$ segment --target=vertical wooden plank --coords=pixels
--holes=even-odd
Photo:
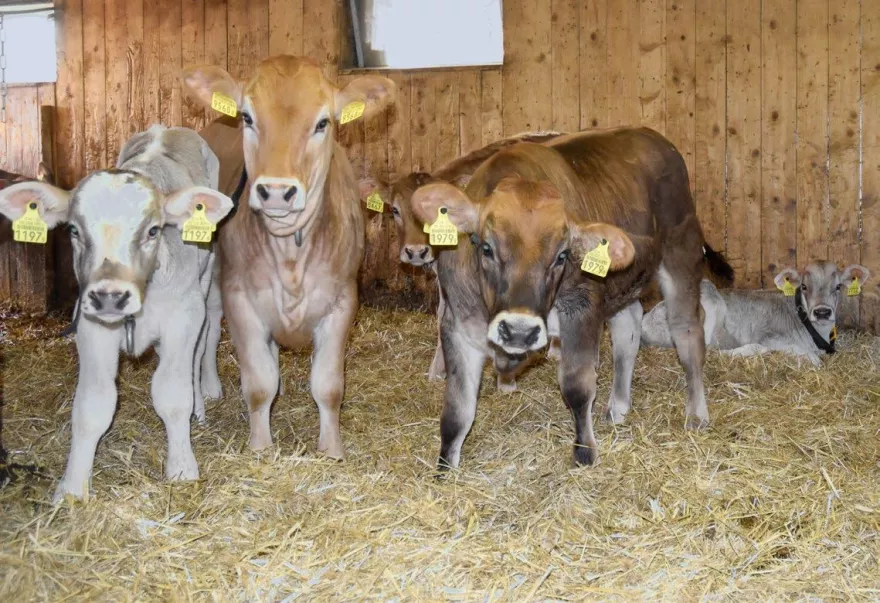
[[[110,1],[105,3],[106,35],[105,43],[106,55],[106,84],[105,88],[107,108],[106,154],[108,162],[115,164],[119,151],[127,138],[129,130],[127,121],[128,117],[129,91],[127,75],[128,63],[128,19],[126,2]]]
[[[127,127],[126,138],[146,129],[144,113],[144,97],[145,93],[144,82],[145,71],[144,52],[144,0],[126,0],[127,35],[127,50],[127,62],[126,85],[128,90],[127,99]]]
[[[341,27],[341,2],[328,2],[324,0],[303,0],[303,54],[318,62],[323,68],[326,76],[332,81],[336,81],[338,68]]]
[[[205,63],[205,5],[204,0],[182,0],[181,13],[181,67]],[[203,107],[199,104],[187,99],[181,90],[181,97],[182,125],[198,130],[205,126],[205,113]],[[175,81],[179,89],[179,73]]]
[[[641,111],[639,95],[639,47],[640,13],[638,0],[615,0],[609,4],[608,15],[608,33],[607,62],[609,66],[609,120],[611,126],[637,125],[641,118]]]
[[[228,0],[227,19],[227,40],[228,72],[235,78],[247,79],[253,75],[253,66],[248,63],[248,25],[247,0]]]
[[[435,92],[435,120],[437,124],[438,137],[435,144],[436,154],[433,164],[435,168],[459,156],[460,143],[459,132],[459,95],[457,74],[453,72],[436,74],[434,78]]]
[[[205,0],[205,64],[218,66],[225,70],[228,68],[227,59],[227,0]],[[206,123],[214,120],[218,115],[211,109],[207,107],[204,111]]]
[[[589,2],[581,2],[580,7],[580,107],[580,129],[609,127],[608,93],[609,89],[608,38],[608,0],[597,0]]]
[[[696,23],[697,49],[695,100],[695,114],[696,147],[694,180],[695,198],[699,220],[709,244],[717,250],[725,249],[726,222],[725,209],[726,186],[725,177],[726,138],[726,29],[725,20],[727,0],[700,0],[697,4]]]
[[[250,51],[251,55],[249,59],[255,70],[257,64],[269,56],[269,0],[249,0],[248,5],[249,37],[250,43]]]
[[[58,160],[56,176],[60,185],[70,189],[82,177],[84,170],[84,92],[83,69],[83,17],[81,0],[57,0],[55,13],[56,23],[57,69],[56,93],[57,119],[56,156]]]
[[[757,288],[761,283],[761,33],[761,0],[743,0],[727,5],[728,48],[727,53],[727,123],[728,191],[727,200],[728,244],[728,258],[735,271],[738,286]]]
[[[859,33],[860,5],[859,0],[841,0],[830,5],[831,10],[829,28],[829,87],[828,102],[830,137],[829,186],[829,216],[830,222],[828,259],[846,266],[859,260],[858,222],[859,210],[859,121],[858,117],[860,93]],[[858,326],[858,301],[843,295],[838,314],[838,323],[846,327]]]
[[[798,48],[797,83],[797,183],[798,195],[797,218],[798,240],[798,266],[802,267],[813,259],[825,259],[828,253],[826,224],[828,181],[827,177],[828,113],[828,3],[824,0],[799,0],[797,6],[797,44]]]
[[[55,105],[56,101],[54,84],[40,84],[38,90],[39,130],[40,134],[39,149],[39,161],[44,162],[52,171],[54,175],[57,171],[55,156],[55,138],[56,132]]]
[[[398,71],[387,74],[389,78],[397,85],[397,99],[395,104],[387,110],[388,138],[388,161],[389,179],[393,180],[402,177],[410,172],[412,164],[410,129],[411,121],[410,115],[411,103],[410,97],[411,87],[410,74]]]
[[[763,71],[762,94],[762,119],[763,125],[762,148],[762,245],[763,287],[774,288],[773,279],[783,268],[796,266],[797,253],[796,104],[797,59],[796,50],[796,0],[764,0],[762,23]]]
[[[666,53],[666,11],[665,0],[641,0],[639,5],[640,15],[639,99],[641,112],[640,123],[665,134],[667,113],[665,87]]]
[[[144,94],[143,102],[144,118],[144,127],[161,122],[160,107],[160,66],[164,57],[160,43],[160,30],[159,19],[162,0],[144,0],[143,11],[144,47],[144,74],[143,78]]]
[[[484,146],[502,138],[504,134],[502,112],[503,88],[501,70],[485,70],[481,72],[481,89],[482,145]]]
[[[178,126],[182,124],[182,104],[180,90],[179,79],[182,68],[181,9],[181,0],[161,0],[160,5],[159,27],[160,53],[161,58],[159,72],[159,114],[162,123],[167,126]]]
[[[861,263],[871,270],[873,283],[863,290],[860,314],[860,323],[863,328],[871,329],[874,334],[880,334],[880,301],[878,285],[880,278],[880,3],[863,1],[861,15],[862,46],[861,51],[862,135],[862,201],[861,208],[862,230],[860,249]]]
[[[304,21],[303,0],[270,0],[268,8],[269,12],[269,55],[290,54],[298,56],[303,54],[303,25]]]
[[[458,73],[459,111],[458,127],[459,135],[459,143],[458,156],[464,155],[481,147],[482,132],[481,127],[481,99],[480,72],[475,69]]]
[[[516,99],[516,102],[502,104],[503,130],[511,135],[519,132],[549,129],[552,123],[552,99],[551,14],[550,3],[542,0],[508,0],[503,3],[504,43],[505,65],[502,71],[503,94],[505,98]]]
[[[580,31],[579,22],[580,12],[578,0],[552,0],[551,26],[552,88],[552,129],[564,132],[574,132],[579,130],[580,118]]]
[[[89,172],[108,167],[105,142],[106,126],[105,25],[104,16],[105,0],[83,0],[83,60],[85,107],[85,171]]]
[[[666,25],[667,50],[666,59],[666,135],[675,145],[684,158],[687,167],[692,193],[694,189],[695,134],[695,83],[696,39],[695,34],[696,0],[669,0],[667,4]]]
[[[437,125],[435,115],[435,104],[434,81],[432,76],[424,73],[414,72],[411,78],[412,85],[411,106],[410,116],[411,120],[411,149],[412,171],[431,172],[435,166],[435,146],[437,142]]]

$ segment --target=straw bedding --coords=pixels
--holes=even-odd
[[[233,348],[224,335],[219,354],[226,399],[208,403],[208,426],[193,426],[194,447],[203,478],[197,483],[171,484],[162,481],[165,435],[149,401],[149,381],[155,358],[122,364],[120,404],[114,424],[97,451],[92,500],[54,508],[48,502],[68,451],[77,359],[72,341],[48,338],[61,324],[7,319],[2,341],[5,406],[3,439],[13,462],[40,467],[0,489],[0,600],[250,600],[450,600],[454,601],[880,599],[880,372],[880,338],[843,333],[839,352],[818,370],[781,355],[734,360],[710,351],[705,368],[713,425],[705,434],[683,431],[684,375],[671,350],[642,350],[636,365],[633,411],[622,428],[597,423],[601,460],[597,468],[571,468],[572,424],[556,387],[554,364],[545,361],[521,378],[518,393],[498,393],[488,369],[475,426],[464,446],[461,469],[438,481],[434,475],[442,383],[428,383],[423,376],[433,354],[436,322],[424,314],[361,309],[347,357],[347,400],[341,425],[349,459],[338,464],[315,454],[319,417],[307,390],[308,352],[281,354],[286,394],[273,408],[274,451],[260,455],[250,452]],[[611,381],[608,339],[603,343],[598,404],[604,406]]]

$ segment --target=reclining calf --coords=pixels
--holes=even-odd
[[[773,279],[778,288],[789,292],[787,296],[771,291],[718,290],[708,279],[701,282],[700,302],[705,313],[704,328],[706,345],[733,356],[752,356],[777,351],[807,359],[818,367],[821,363],[820,352],[833,353],[836,334],[836,315],[842,290],[856,296],[870,276],[870,272],[862,265],[851,265],[842,270],[829,261],[807,264],[803,274],[792,268],[785,269]],[[642,344],[660,347],[672,347],[667,320],[667,309],[662,301],[642,318]]]
[[[55,493],[56,502],[68,494],[81,498],[88,490],[97,444],[112,422],[117,402],[116,380],[120,350],[137,357],[155,344],[160,361],[152,382],[152,404],[166,426],[168,445],[166,476],[172,480],[198,479],[199,471],[190,443],[190,417],[196,409],[199,419],[205,418],[200,387],[192,387],[201,373],[196,365],[206,356],[207,380],[217,392],[216,347],[205,353],[206,299],[206,279],[210,280],[213,252],[183,242],[177,229],[197,212],[216,225],[233,207],[230,198],[203,185],[217,186],[217,159],[197,133],[187,129],[155,127],[130,139],[121,151],[117,169],[100,170],[84,178],[71,193],[40,182],[24,182],[0,191],[0,212],[15,221],[28,210],[36,210],[50,229],[63,222],[69,223],[74,255],[74,268],[81,292],[77,305],[76,344],[79,357],[79,375],[73,403],[71,448],[65,473]],[[220,315],[214,315],[211,326],[219,328]]]

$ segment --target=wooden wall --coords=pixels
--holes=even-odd
[[[40,162],[45,160],[51,168],[53,143],[52,139],[55,96],[55,84],[36,84],[32,85],[10,85],[8,90],[6,123],[0,121],[0,169],[29,177],[36,177]],[[0,215],[0,303],[12,300],[19,309],[38,312],[45,311],[49,306],[53,291],[53,265],[57,237],[51,237],[46,246],[21,244],[14,241],[11,226],[8,220]]]
[[[389,72],[400,88],[398,109],[365,124],[360,122],[340,133],[355,159],[379,176],[395,176],[413,169],[428,169],[500,137],[528,130],[571,130],[644,123],[666,134],[686,157],[700,217],[711,245],[727,252],[742,287],[772,287],[772,276],[783,267],[817,258],[866,263],[875,275],[872,299],[862,303],[861,324],[876,326],[880,319],[876,285],[880,272],[880,2],[860,0],[504,0],[505,64],[501,69]],[[200,127],[208,116],[182,98],[176,79],[181,66],[204,61],[225,66],[233,75],[246,77],[263,56],[285,52],[308,55],[325,64],[328,76],[343,84],[354,75],[338,69],[344,13],[342,0],[58,0],[59,79],[57,83],[59,177],[71,185],[88,170],[108,165],[128,136],[154,121]],[[374,298],[425,289],[423,276],[398,269],[390,223],[372,218],[365,285]]]

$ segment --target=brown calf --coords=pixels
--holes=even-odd
[[[484,360],[493,353],[511,368],[548,342],[547,319],[554,310],[558,316],[561,353],[557,374],[564,400],[575,420],[575,463],[592,465],[598,458],[591,417],[596,388],[598,350],[602,325],[609,321],[614,357],[614,378],[607,417],[620,422],[630,407],[631,383],[642,313],[638,298],[641,289],[656,275],[668,307],[670,330],[687,378],[686,425],[692,429],[707,425],[709,420],[702,377],[704,342],[698,306],[705,242],[691,198],[685,164],[675,147],[655,131],[640,127],[563,136],[544,146],[524,142],[499,152],[480,167],[464,191],[442,182],[421,187],[412,198],[413,210],[422,221],[433,221],[442,206],[460,231],[471,234],[471,242],[463,238],[456,249],[439,253],[438,274],[447,302],[441,323],[441,336],[448,377],[441,420],[440,467],[458,466],[463,442],[473,423]],[[606,242],[611,268],[605,278],[584,273],[580,267],[585,253]]]
[[[279,345],[296,348],[314,343],[310,387],[320,415],[319,451],[338,458],[344,455],[339,428],[339,413],[344,393],[344,350],[358,304],[356,275],[364,254],[364,225],[359,203],[358,184],[344,150],[335,141],[336,129],[344,110],[359,102],[366,118],[385,108],[394,97],[394,82],[379,76],[362,76],[341,89],[335,87],[312,60],[282,55],[262,61],[248,82],[238,82],[220,68],[207,66],[188,69],[182,78],[187,89],[207,107],[217,92],[236,102],[243,126],[243,154],[248,181],[238,213],[219,231],[220,276],[223,308],[241,367],[242,391],[250,413],[250,446],[256,450],[272,445],[269,419],[270,407],[280,388],[278,359]],[[229,147],[230,128],[219,120],[201,132],[221,160],[221,183],[230,183],[228,165],[241,165],[242,147]]]

